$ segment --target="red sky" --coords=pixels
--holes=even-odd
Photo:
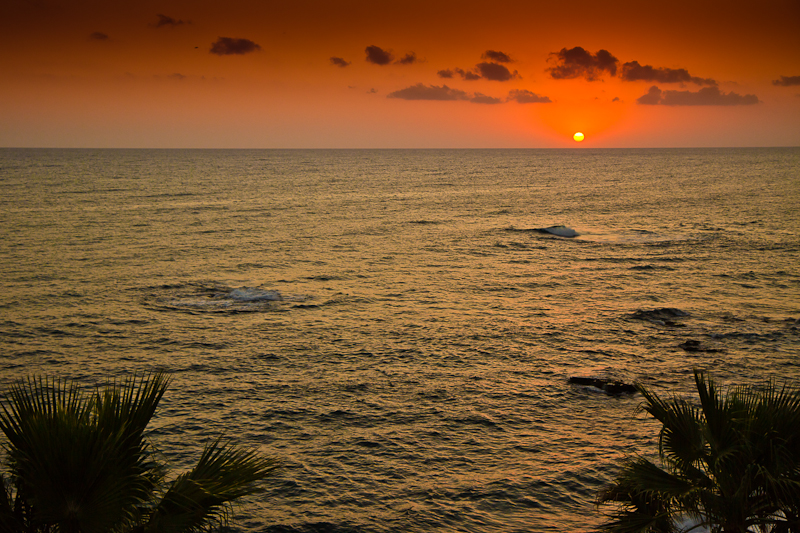
[[[0,12],[0,147],[135,147],[318,148],[800,146],[800,4],[799,0],[646,2],[424,1],[411,0],[397,3],[236,0],[210,2],[181,0],[122,2],[78,0],[3,1]],[[587,138],[580,146],[571,137],[578,130]]]

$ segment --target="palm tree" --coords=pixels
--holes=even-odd
[[[700,405],[679,397],[663,400],[644,386],[636,385],[645,399],[641,409],[662,423],[659,438],[659,465],[643,457],[626,460],[613,483],[599,493],[597,504],[614,504],[615,510],[600,530],[618,533],[668,533],[680,531],[676,521],[684,517],[692,523],[685,531],[704,526],[715,533],[769,532],[784,533],[800,531],[800,390],[771,383],[764,388],[735,387],[723,394],[700,370],[694,372]]]
[[[163,372],[146,376],[135,376],[121,384],[111,383],[87,393],[70,381],[31,378],[15,383],[2,397],[0,408],[0,427],[7,440],[5,447],[8,473],[0,476],[0,533],[160,533],[205,531],[226,523],[232,501],[256,491],[256,483],[270,474],[277,466],[274,460],[218,440],[207,446],[196,466],[170,482],[166,482],[166,470],[149,441],[145,430],[169,384],[169,379]]]

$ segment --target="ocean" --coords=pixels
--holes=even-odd
[[[569,383],[571,376],[639,382],[666,396],[693,392],[693,368],[705,369],[721,385],[736,385],[800,379],[800,148],[748,149],[401,150],[170,150],[0,149],[0,388],[31,374],[69,378],[88,385],[155,370],[168,370],[173,380],[152,425],[152,440],[177,473],[192,466],[204,444],[222,434],[282,460],[281,471],[235,509],[234,532],[587,532],[604,520],[593,499],[625,456],[655,453],[658,426],[635,411],[642,398]]]

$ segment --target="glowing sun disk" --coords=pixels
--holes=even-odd
[[[582,132],[577,132],[573,135],[573,139],[578,142],[579,142],[583,141],[585,136],[584,135]]]

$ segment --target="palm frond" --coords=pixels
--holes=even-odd
[[[230,504],[234,500],[257,491],[255,483],[270,475],[277,467],[276,460],[264,457],[253,451],[246,451],[218,440],[205,448],[197,465],[190,471],[178,477],[173,483],[153,512],[145,531],[157,531],[161,533],[203,531],[227,522]]]
[[[0,412],[0,428],[8,439],[8,457],[18,492],[31,506],[33,521],[45,525],[50,524],[63,531],[104,532],[132,517],[132,511],[138,503],[149,500],[157,482],[143,436],[145,416],[151,416],[163,392],[164,380],[157,375],[154,379],[144,378],[125,389],[115,385],[108,386],[103,394],[84,394],[75,383],[37,378],[29,379],[11,387]],[[119,417],[108,416],[105,401],[109,400]]]
[[[598,504],[617,503],[618,511],[604,529],[610,531],[660,531],[656,518],[685,515],[698,517],[698,524],[726,531],[760,531],[776,533],[790,532],[800,519],[800,390],[786,385],[779,387],[772,381],[763,387],[734,387],[722,392],[702,371],[695,369],[694,374],[699,400],[699,407],[682,398],[662,399],[645,387],[638,385],[645,402],[639,407],[663,424],[659,434],[659,450],[660,466],[645,460],[626,461],[614,483],[599,494]]]
[[[705,441],[703,431],[703,420],[698,409],[682,398],[674,398],[664,401],[644,386],[639,385],[638,389],[645,399],[640,409],[648,413],[663,424],[659,436],[659,453],[664,460],[675,463],[680,470],[688,470],[705,456]]]

